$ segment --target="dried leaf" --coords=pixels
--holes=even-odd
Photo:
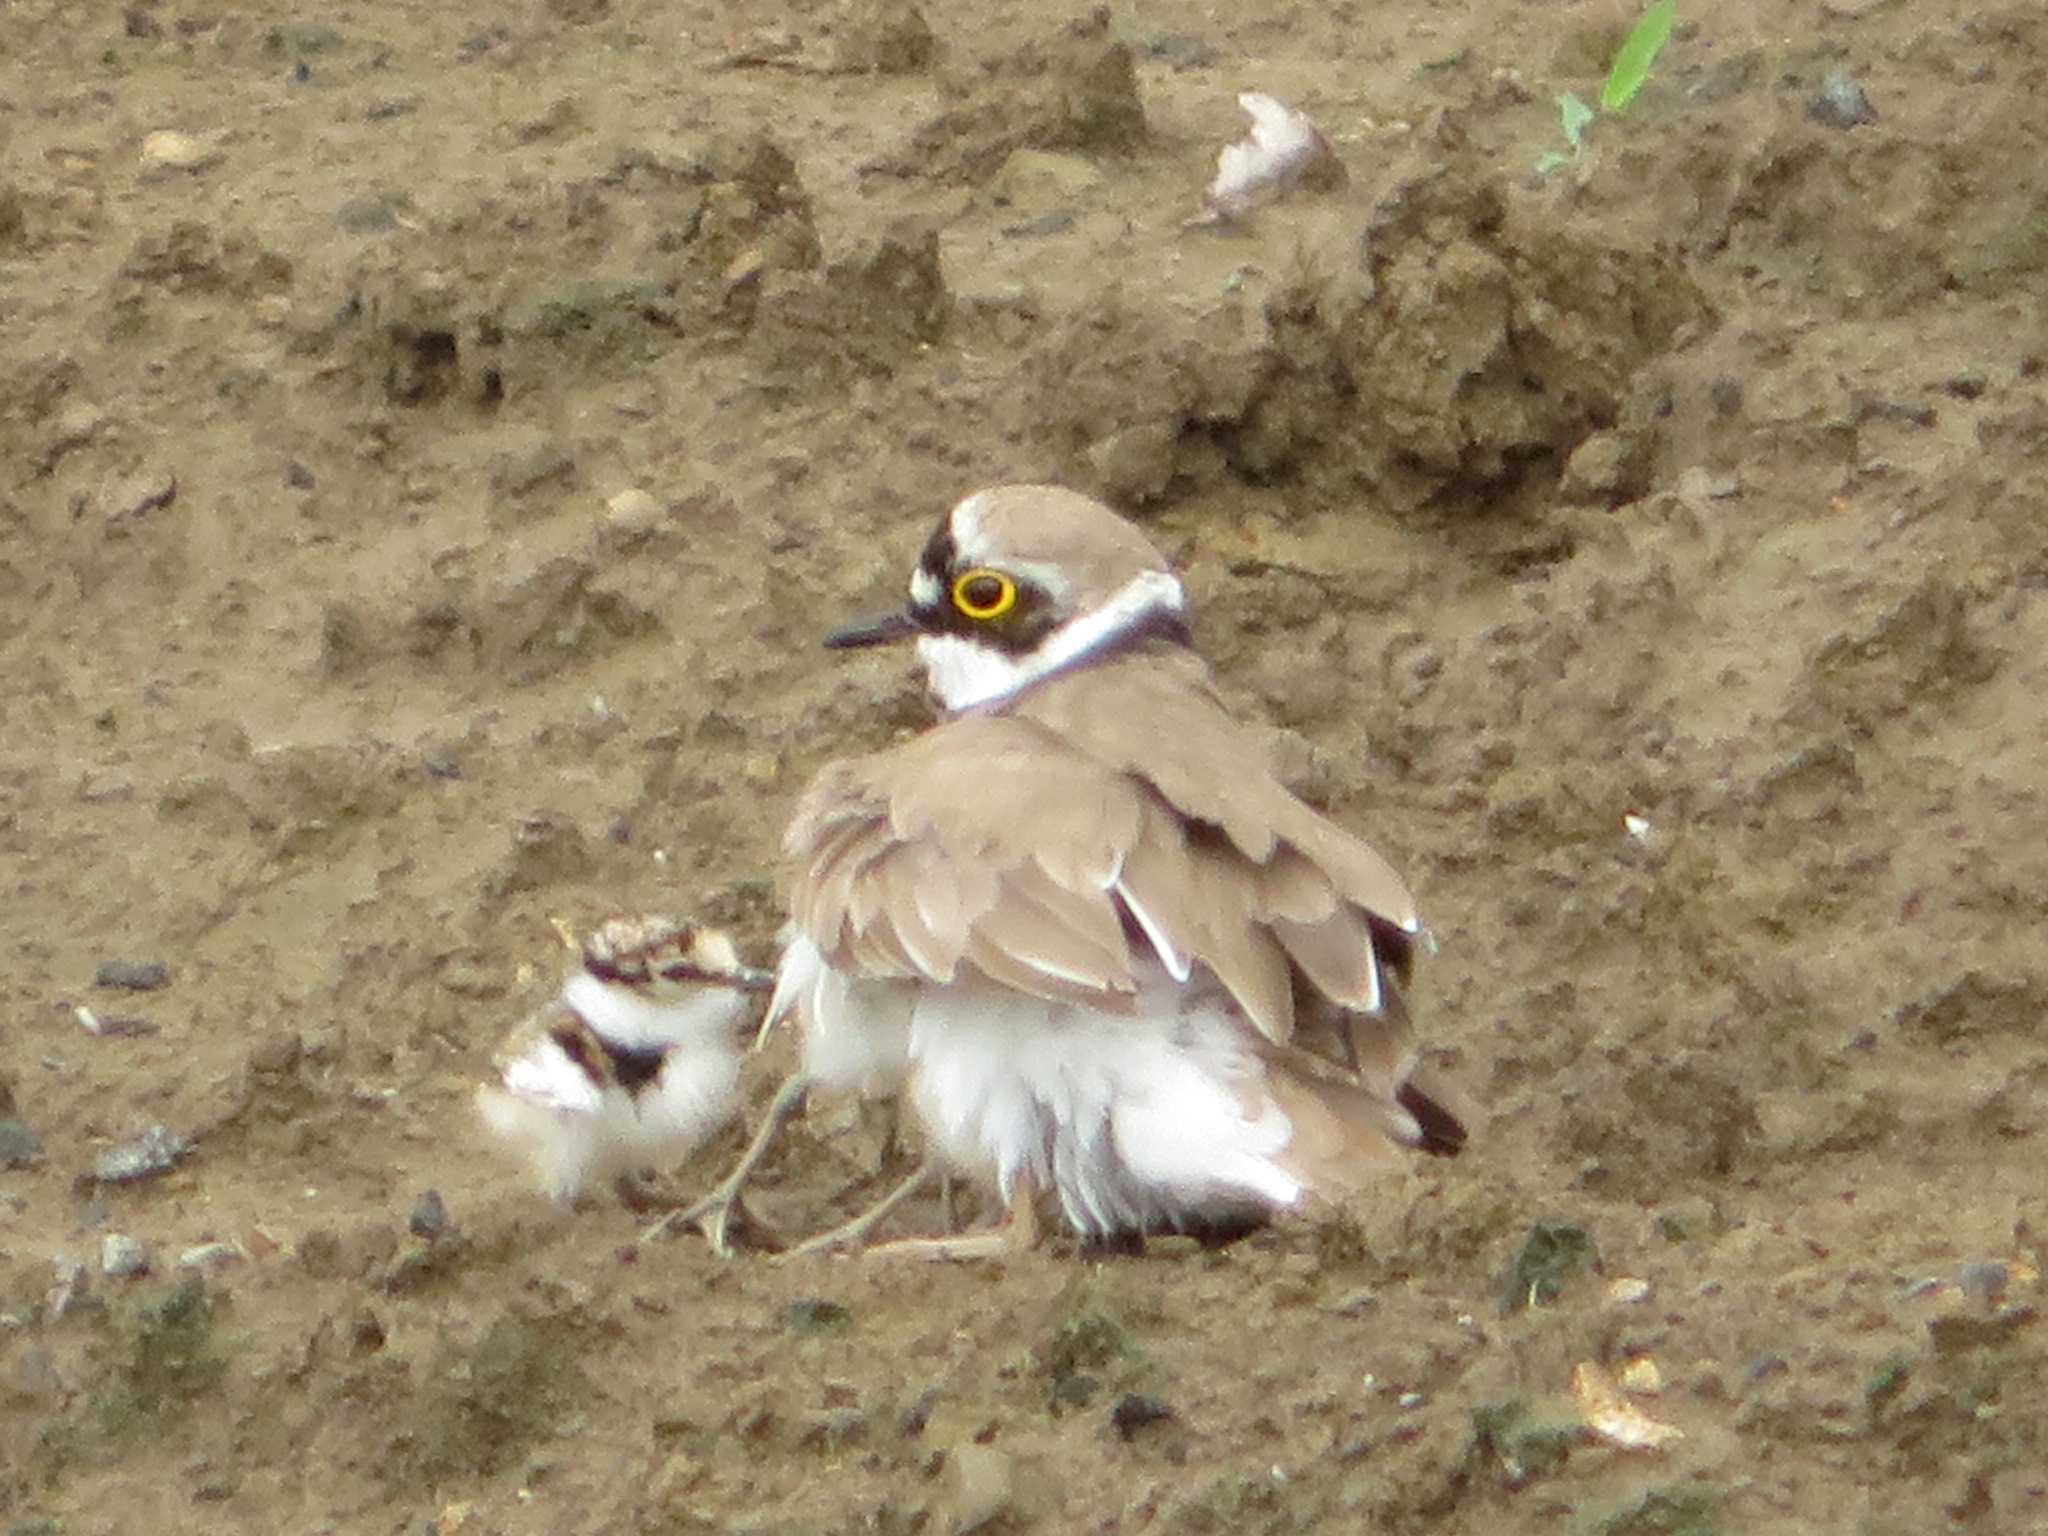
[[[1636,1395],[1654,1396],[1661,1392],[1664,1384],[1660,1369],[1652,1357],[1642,1355],[1630,1358],[1624,1366],[1621,1377],[1622,1386],[1630,1393]]]
[[[1682,1438],[1682,1431],[1675,1426],[1654,1419],[1629,1402],[1611,1377],[1598,1365],[1589,1361],[1575,1366],[1571,1380],[1571,1395],[1589,1431],[1619,1448],[1634,1450],[1655,1450]]]

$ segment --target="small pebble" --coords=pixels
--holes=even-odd
[[[1377,1307],[1380,1298],[1372,1288],[1359,1288],[1348,1292],[1331,1303],[1328,1310],[1340,1316],[1356,1317],[1365,1315]]]
[[[991,1446],[969,1443],[952,1448],[947,1459],[951,1477],[951,1517],[946,1528],[956,1536],[988,1528],[1004,1516],[1014,1513],[1015,1485],[1014,1463],[1008,1454]]]
[[[160,961],[136,962],[113,960],[101,963],[95,974],[95,986],[140,991],[158,990],[170,984],[170,972],[168,966]]]
[[[2008,1265],[1997,1261],[1979,1261],[1964,1265],[1958,1277],[1960,1286],[1965,1295],[1987,1305],[1996,1303],[2006,1292],[2011,1278]]]
[[[387,1330],[372,1309],[364,1308],[355,1315],[349,1326],[350,1352],[357,1357],[373,1354],[382,1349],[387,1341]]]
[[[135,1139],[108,1150],[95,1162],[94,1177],[100,1183],[122,1183],[140,1181],[163,1173],[175,1166],[190,1149],[189,1140],[163,1125],[155,1125]]]
[[[89,1034],[102,1038],[130,1038],[158,1033],[158,1026],[147,1018],[131,1015],[100,1015],[88,1007],[79,1006],[73,1009],[75,1019]]]
[[[75,1258],[62,1257],[53,1261],[54,1283],[45,1298],[45,1314],[53,1321],[61,1318],[78,1298],[87,1292],[89,1281],[87,1266]]]
[[[1151,1425],[1170,1420],[1174,1417],[1173,1410],[1164,1400],[1148,1394],[1130,1393],[1120,1398],[1111,1411],[1111,1424],[1122,1439],[1129,1441],[1140,1430]]]
[[[431,1242],[439,1238],[449,1230],[451,1223],[445,1203],[437,1189],[429,1188],[419,1196],[409,1217],[408,1228],[412,1234]]]
[[[1608,1301],[1620,1304],[1633,1304],[1642,1302],[1650,1296],[1651,1288],[1648,1281],[1634,1277],[1620,1277],[1610,1282],[1607,1288]]]
[[[146,1246],[141,1240],[126,1234],[110,1233],[101,1238],[100,1265],[102,1273],[109,1278],[126,1278],[146,1274],[151,1266]]]
[[[287,486],[293,489],[304,490],[314,489],[317,483],[313,472],[300,462],[294,460],[287,463],[284,475]]]
[[[1678,494],[1685,500],[1696,503],[1711,500],[1723,500],[1735,498],[1743,494],[1740,477],[1732,473],[1716,475],[1699,466],[1693,466],[1680,473],[1677,485]]]
[[[906,1438],[915,1438],[923,1433],[941,1396],[937,1388],[927,1387],[899,1417],[898,1430]]]
[[[177,1262],[180,1268],[196,1270],[219,1270],[244,1261],[244,1254],[234,1243],[217,1241],[193,1246],[181,1251]]]
[[[176,501],[179,487],[174,474],[159,469],[145,471],[110,482],[101,499],[106,522],[111,525],[137,520],[171,505]]]
[[[1411,1411],[1422,1407],[1426,1400],[1423,1393],[1412,1391],[1401,1393],[1396,1400],[1397,1406],[1405,1411]]]
[[[145,169],[165,171],[199,171],[217,163],[222,157],[221,151],[201,138],[173,130],[160,130],[149,134],[142,141],[140,157]]]
[[[31,1166],[42,1159],[45,1150],[40,1137],[21,1120],[10,1118],[0,1118],[0,1169],[19,1169]]]
[[[1826,126],[1846,130],[1855,126],[1878,122],[1878,113],[1860,84],[1843,70],[1830,71],[1824,80],[1819,94],[1808,103],[1807,112],[1809,118]]]
[[[629,541],[645,537],[659,529],[667,514],[667,509],[657,497],[641,488],[628,488],[613,495],[605,502],[605,524],[608,532],[622,540]]]

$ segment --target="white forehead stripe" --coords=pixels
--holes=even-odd
[[[1177,578],[1165,571],[1147,571],[1131,579],[1101,606],[1074,618],[1052,631],[1034,651],[1013,657],[989,645],[955,635],[924,635],[916,642],[933,693],[947,710],[958,711],[1004,698],[1085,658],[1160,613],[1179,615],[1185,608],[1184,590]]]
[[[913,574],[910,584],[911,601],[914,606],[928,607],[937,605],[941,599],[941,583],[938,577],[921,566]]]
[[[984,491],[972,494],[955,505],[949,516],[949,525],[957,550],[971,559],[980,557],[982,536],[981,520],[989,492]]]

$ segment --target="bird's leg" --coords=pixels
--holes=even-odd
[[[724,1258],[732,1255],[729,1234],[735,1215],[746,1221],[740,1194],[784,1125],[799,1111],[804,1102],[809,1084],[800,1073],[785,1081],[774,1096],[755,1135],[737,1165],[705,1196],[689,1206],[674,1209],[646,1229],[635,1244],[643,1247],[678,1226],[697,1225],[702,1229],[713,1252]]]
[[[914,1171],[879,1201],[851,1220],[808,1239],[788,1251],[788,1257],[808,1254],[862,1248],[872,1231],[911,1198],[927,1188],[934,1179],[935,1171],[929,1163],[921,1163]]]
[[[1025,1175],[1015,1181],[1006,1212],[995,1226],[973,1233],[892,1241],[865,1250],[865,1256],[879,1258],[910,1258],[934,1261],[953,1261],[1000,1258],[1026,1253],[1036,1247],[1042,1235],[1037,1210],[1037,1190],[1035,1181]]]

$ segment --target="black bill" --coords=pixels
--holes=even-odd
[[[839,649],[860,648],[893,643],[912,638],[920,632],[920,627],[907,612],[899,610],[890,614],[853,622],[828,634],[823,643],[828,648]]]

